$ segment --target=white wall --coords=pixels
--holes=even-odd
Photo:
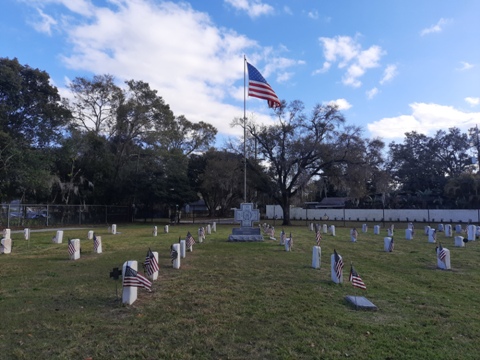
[[[439,222],[443,222],[447,223],[452,222],[470,222],[479,223],[479,209],[470,210],[428,209],[332,209],[306,209],[294,207],[290,209],[290,218],[293,220],[320,220],[328,217],[329,220],[333,220],[370,221],[388,221]],[[269,219],[283,219],[283,211],[279,205],[266,205],[266,218]]]

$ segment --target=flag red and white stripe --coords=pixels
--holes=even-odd
[[[269,108],[274,108],[278,107],[282,104],[274,91],[261,74],[255,67],[247,62],[247,66],[249,79],[248,92],[248,96],[255,97],[262,99],[267,100]]]
[[[341,280],[340,279],[342,276],[344,264],[342,259],[336,251],[334,248],[334,268],[337,279]]]
[[[151,281],[133,269],[128,265],[127,264],[123,277],[123,281],[122,283],[124,287],[143,287],[148,290],[150,291],[152,285]]]
[[[361,289],[366,290],[366,286],[359,274],[356,272],[352,265],[351,267],[349,279],[353,286]]]
[[[76,249],[73,241],[69,239],[68,242],[68,252],[70,256],[74,255],[76,251]]]
[[[159,271],[159,265],[157,260],[152,251],[149,249],[146,256],[144,265],[147,275],[152,276],[155,272]]]

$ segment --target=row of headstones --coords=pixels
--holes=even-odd
[[[2,237],[0,241],[0,254],[10,254],[12,250],[12,248],[11,229],[7,228],[3,230]],[[31,232],[29,228],[25,228],[24,231],[24,236],[25,240],[30,240],[30,236]]]
[[[293,247],[293,237],[291,233],[290,233],[288,237],[287,236],[284,230],[282,230],[280,234],[280,239],[279,244],[280,246],[284,246],[285,250],[285,251],[289,252],[292,251]]]
[[[80,259],[81,250],[80,243],[80,239],[76,238],[77,239],[68,239],[68,252],[70,260],[76,260]],[[87,239],[93,242],[93,247],[94,253],[101,254],[102,252],[102,241],[101,236],[96,236],[93,230],[89,230],[87,234]],[[58,244],[63,243],[63,237],[64,233],[63,230],[57,230],[56,235],[52,238],[52,242]]]
[[[320,225],[318,224],[310,223],[309,227],[310,231],[314,231],[316,232],[320,231],[321,228],[324,234],[326,234],[330,233],[333,236],[335,236],[335,225],[330,225],[329,227],[327,224],[323,224],[320,228]]]
[[[424,233],[430,237],[435,237],[437,232],[444,232],[446,237],[453,237],[453,228],[451,224],[438,224],[437,230],[429,226],[425,226]],[[480,235],[480,226],[472,225],[468,225],[464,231],[461,225],[457,224],[455,227],[455,233],[460,234],[464,232],[467,232],[468,241],[475,241],[476,237]],[[412,223],[410,223],[405,230],[405,238],[408,240],[412,240],[414,233],[414,227]],[[394,228],[393,223],[387,230],[387,236],[393,236]],[[379,236],[380,232],[380,225],[374,225],[374,234]],[[365,223],[362,226],[362,232],[365,233],[368,231],[368,227]]]
[[[437,247],[436,254],[437,268],[444,270],[451,270],[450,253],[449,249],[442,247]],[[321,265],[321,246],[313,246],[312,253],[312,268],[316,269],[320,269]],[[337,262],[335,259],[335,254],[331,254],[331,278],[333,282],[338,283],[343,282],[343,271],[339,277],[335,269]],[[392,252],[393,239],[388,237],[384,240],[384,252]],[[343,262],[342,257],[338,254],[340,260]]]
[[[264,235],[268,236],[270,240],[276,241],[275,234],[275,228],[269,224],[265,223],[264,222],[261,226],[259,223],[259,227],[261,227],[263,231]]]
[[[179,242],[171,245],[170,256],[173,269],[180,269],[181,265],[181,259],[186,258],[186,252],[193,252],[193,244],[195,241],[187,248],[187,239],[179,239]],[[137,287],[133,286],[123,286],[122,297],[122,302],[129,305],[133,304],[137,299]],[[125,276],[127,265],[136,272],[138,271],[138,262],[135,260],[130,260],[123,263],[122,272],[123,276]],[[205,232],[202,226],[198,231],[199,236],[198,239],[199,243],[203,243],[206,239]],[[158,271],[156,271],[147,277],[153,281],[158,280]],[[152,252],[157,264],[158,262],[158,252]],[[216,232],[216,228],[214,224],[214,228]]]
[[[199,235],[200,233],[200,229],[202,229],[203,228],[209,236],[212,232],[216,232],[216,222],[211,223],[213,224],[208,224],[204,227],[199,228]],[[152,235],[155,237],[158,236],[158,226],[154,226],[152,231]],[[165,225],[164,228],[164,233],[169,233],[169,225]]]

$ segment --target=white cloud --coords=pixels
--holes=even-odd
[[[75,21],[57,23],[67,35],[72,49],[60,57],[68,68],[89,74],[111,74],[121,81],[133,79],[147,82],[170,106],[176,115],[184,114],[191,122],[205,121],[217,127],[222,136],[240,134],[240,129],[230,127],[230,122],[234,117],[243,116],[243,105],[232,105],[238,100],[243,100],[243,82],[239,85],[244,76],[243,54],[248,53],[263,63],[268,59],[263,76],[285,81],[291,74],[289,67],[305,63],[274,55],[274,51],[263,50],[255,41],[228,29],[217,27],[207,14],[193,9],[186,3],[164,1],[156,3],[149,0],[117,0],[109,2],[109,7],[86,8],[86,2],[78,1],[70,3],[68,9],[55,7],[55,12],[59,17],[72,16],[71,11],[77,11]],[[264,101],[249,98],[247,104],[249,111],[257,110],[259,121],[267,123],[271,120],[270,113]]]
[[[293,15],[293,12],[290,7],[285,5],[283,8],[284,12],[289,15]]]
[[[268,15],[274,13],[274,9],[272,6],[263,3],[259,0],[223,0],[229,4],[233,7],[238,10],[245,11],[251,18],[255,18],[264,15]]]
[[[385,68],[384,73],[382,79],[380,80],[380,84],[382,85],[387,82],[391,81],[394,77],[396,77],[398,73],[397,70],[397,66],[395,65],[389,65]]]
[[[446,129],[453,127],[457,127],[464,131],[474,126],[480,122],[480,112],[474,113],[470,113],[462,111],[450,106],[428,103],[414,103],[409,105],[413,113],[406,115],[401,115],[389,118],[384,118],[369,124],[367,126],[373,137],[380,137],[384,139],[403,139],[405,133],[414,131],[428,135],[433,135],[437,130]]]
[[[293,72],[282,72],[284,73],[280,73],[277,77],[277,82],[281,83],[286,82],[291,79],[294,74]]]
[[[319,39],[324,49],[324,56],[328,63],[328,67],[324,66],[323,68],[314,72],[315,73],[326,72],[332,63],[338,63],[338,68],[342,69],[347,68],[342,78],[343,84],[355,87],[361,87],[361,83],[360,78],[365,74],[368,69],[379,67],[381,58],[385,53],[380,46],[374,45],[363,51],[360,44],[353,38],[346,36],[337,36],[334,38],[328,38],[322,37]]]
[[[375,87],[371,89],[366,92],[367,97],[369,100],[374,98],[378,93],[379,92],[378,88]]]
[[[468,104],[473,107],[479,105],[480,103],[480,97],[475,98],[473,97],[466,97],[465,100]]]
[[[471,69],[475,66],[474,65],[464,61],[462,61],[460,62],[462,66],[461,67],[456,69],[456,70],[461,71],[463,71]]]
[[[308,12],[308,17],[315,20],[319,18],[319,15],[317,10],[313,10]]]
[[[427,28],[421,30],[420,33],[421,36],[424,36],[429,34],[441,32],[443,30],[444,26],[451,22],[451,20],[447,19],[441,18],[437,23]]]
[[[326,103],[329,105],[334,105],[338,106],[338,110],[342,111],[343,110],[347,110],[351,108],[352,106],[346,99],[340,98],[341,99],[332,100]]]
[[[33,26],[36,31],[51,35],[53,26],[57,25],[57,21],[52,17],[46,14],[39,8],[37,8],[38,17],[34,20],[30,21],[31,25]]]
[[[322,68],[314,70],[312,73],[312,75],[316,75],[318,74],[327,72],[330,68],[331,67],[331,63],[327,62],[324,62]]]

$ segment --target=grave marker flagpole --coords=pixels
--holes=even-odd
[[[244,114],[243,118],[244,138],[243,148],[244,156],[244,203],[247,203],[247,177],[246,173],[247,169],[246,162],[246,62],[246,58],[244,54]]]

